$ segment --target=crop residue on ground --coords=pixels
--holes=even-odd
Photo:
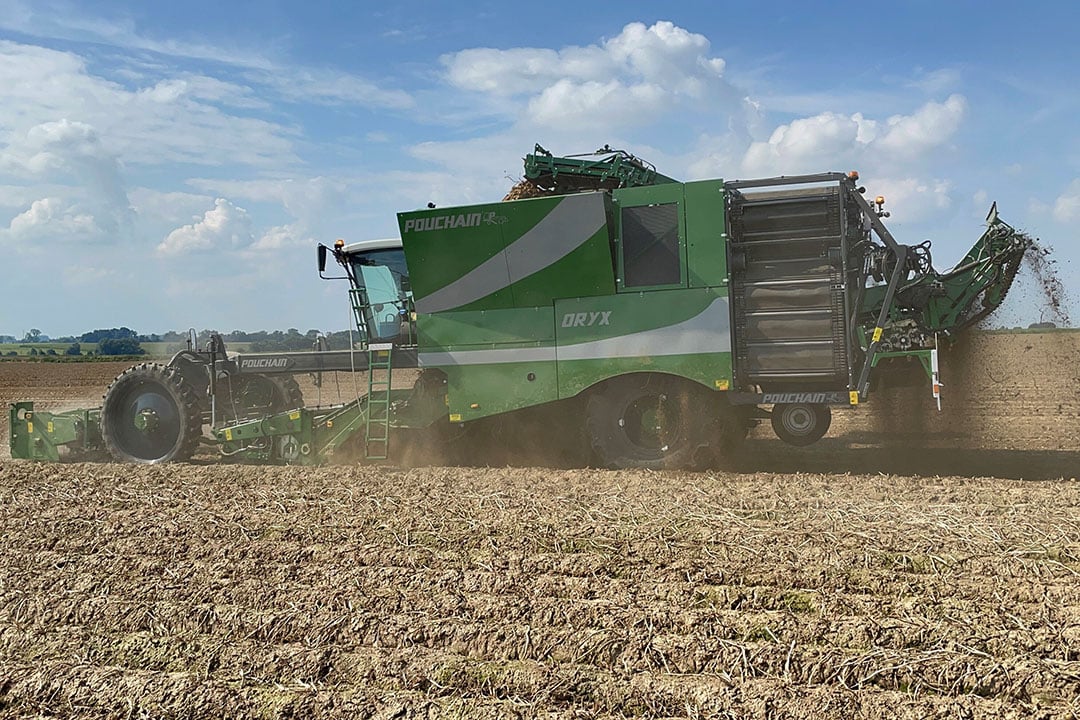
[[[0,529],[12,548],[0,568],[0,704],[19,713],[96,716],[416,717],[876,717],[881,716],[1052,717],[1080,701],[1080,526],[1080,491],[1072,485],[892,476],[734,475],[519,469],[262,468],[233,466],[34,465],[4,463]]]

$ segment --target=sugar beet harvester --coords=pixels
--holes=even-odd
[[[534,412],[588,440],[593,462],[612,467],[682,467],[721,458],[741,441],[756,418],[769,417],[778,436],[797,446],[816,442],[829,428],[832,406],[854,406],[866,400],[880,375],[921,366],[937,396],[937,346],[1000,305],[1031,242],[991,212],[982,236],[955,269],[941,274],[932,268],[928,242],[910,247],[897,242],[883,224],[883,199],[867,202],[855,174],[833,173],[743,181],[676,182],[628,153],[605,148],[594,156],[554,157],[539,146],[525,159],[530,199],[399,213],[400,239],[317,247],[321,277],[331,256],[344,271],[361,341],[355,351],[230,355],[216,336],[201,350],[192,342],[166,365],[143,362],[119,376],[106,391],[102,408],[58,413],[36,412],[28,401],[11,407],[11,449],[15,458],[52,459],[105,452],[121,461],[149,463],[188,459],[201,444],[243,461],[316,464],[349,445],[370,459],[388,456],[392,428],[425,429],[438,438],[449,430],[501,425]],[[305,407],[293,374],[368,369],[367,393],[344,405]],[[391,367],[420,369],[412,389],[391,388]]]

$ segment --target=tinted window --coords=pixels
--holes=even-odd
[[[625,287],[636,287],[678,284],[681,279],[678,234],[678,205],[674,203],[626,208],[622,211],[623,278]]]

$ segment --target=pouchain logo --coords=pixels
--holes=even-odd
[[[279,357],[271,357],[267,358],[241,358],[241,368],[246,369],[283,369],[288,368],[291,362],[289,358]]]
[[[478,212],[458,214],[452,214],[420,218],[410,218],[405,221],[403,232],[423,232],[474,227],[478,227],[482,224],[496,225],[508,222],[508,218],[497,214],[493,210],[485,213]]]
[[[795,393],[765,393],[762,397],[762,402],[766,404],[790,404],[794,403],[823,404],[829,403],[833,398],[834,393],[816,392],[799,392]]]

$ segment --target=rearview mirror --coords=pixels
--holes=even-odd
[[[324,272],[326,267],[327,247],[321,243],[317,246],[318,268],[320,274]]]

